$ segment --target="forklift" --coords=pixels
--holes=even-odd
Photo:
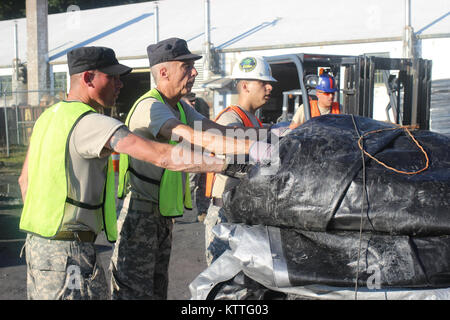
[[[309,99],[316,99],[314,90],[317,83],[320,68],[335,77],[338,90],[335,98],[341,105],[341,113],[350,114],[373,118],[374,114],[374,86],[376,77],[384,83],[390,100],[385,109],[386,117],[389,122],[410,127],[414,129],[423,129],[428,130],[430,121],[431,73],[432,64],[431,60],[421,59],[404,59],[388,58],[365,55],[353,56],[332,55],[300,53],[263,57],[270,63],[273,75],[278,81],[272,92],[272,97],[265,107],[260,110],[259,118],[265,123],[273,123],[285,121],[290,121],[297,108],[302,104],[305,106],[305,120],[311,119],[309,104]]]

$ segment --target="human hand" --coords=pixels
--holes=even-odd
[[[292,130],[290,127],[290,123],[286,121],[287,122],[280,122],[275,124],[270,127],[270,132],[277,136],[278,137],[282,137],[286,135],[292,131]]]
[[[262,141],[256,141],[250,146],[249,151],[249,157],[250,163],[256,163],[265,165],[271,162],[272,159],[273,145]]]

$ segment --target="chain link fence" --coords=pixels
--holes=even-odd
[[[40,115],[45,109],[61,100],[65,99],[66,95],[64,91],[46,90],[36,90],[6,91],[0,91],[0,153],[9,157],[12,145],[17,145],[24,146],[28,145],[34,123]],[[30,105],[27,103],[29,94],[35,94],[39,96],[39,105]]]
[[[0,91],[0,154],[10,157],[11,146],[15,145],[22,146],[27,146],[29,142],[34,124],[44,110],[58,102],[67,98],[65,91],[61,90],[24,90],[22,91]],[[104,109],[97,112],[119,119],[118,111],[116,107]],[[39,96],[39,105],[31,105],[27,103],[29,94],[35,94]]]

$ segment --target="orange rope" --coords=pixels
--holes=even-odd
[[[400,126],[396,128],[388,128],[371,131],[366,133],[359,138],[358,143],[359,148],[364,152],[364,154],[386,168],[396,172],[398,173],[410,175],[416,174],[421,172],[425,170],[429,167],[429,159],[427,154],[423,148],[420,144],[413,136],[406,126]],[[388,130],[396,130],[399,129],[404,129],[425,156],[426,162],[425,166],[421,169],[417,171],[411,172],[401,171],[389,166],[382,162],[377,159],[364,150],[361,143],[364,137],[369,135],[375,133]]]

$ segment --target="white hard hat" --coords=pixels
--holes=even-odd
[[[262,57],[256,56],[246,56],[239,59],[235,65],[234,65],[231,77],[233,79],[248,79],[277,82],[276,78],[273,78],[270,66]]]

